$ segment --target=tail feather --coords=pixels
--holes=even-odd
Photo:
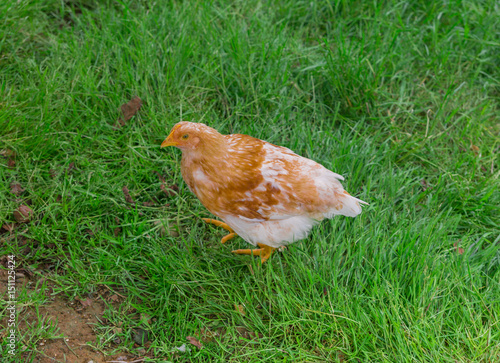
[[[345,190],[340,193],[335,193],[335,198],[339,203],[338,203],[326,213],[325,212],[324,217],[328,218],[332,218],[336,215],[342,215],[347,216],[354,217],[358,215],[362,212],[362,208],[360,204],[369,205],[368,203],[352,196]]]

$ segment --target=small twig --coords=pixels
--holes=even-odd
[[[118,293],[110,288],[110,287],[105,284],[99,284],[102,285],[108,289],[108,290],[117,295],[125,299],[126,297]]]
[[[67,343],[64,337],[62,338],[61,338],[70,351],[78,358],[81,358],[76,353]]]
[[[430,121],[429,117],[429,113],[433,111],[430,109],[428,109],[426,115],[427,119],[426,128],[425,136],[423,137],[427,138],[428,134],[429,126],[429,121]]]
[[[64,363],[64,362],[51,357],[47,355],[47,354],[40,350],[36,349],[34,350],[38,353],[39,353],[45,357],[59,363]]]
[[[309,312],[326,315],[338,318],[340,318],[348,320],[358,324],[361,325],[360,323],[352,319],[348,318],[344,316],[328,313],[326,313],[318,311],[307,309],[304,310]]]

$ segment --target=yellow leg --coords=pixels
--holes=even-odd
[[[239,254],[243,254],[259,256],[261,257],[261,263],[263,263],[267,261],[272,254],[275,249],[275,248],[262,244],[258,243],[259,249],[240,249],[232,251],[234,253]]]
[[[202,218],[203,221],[210,224],[214,224],[215,226],[224,228],[225,229],[230,232],[230,233],[222,238],[221,241],[223,244],[229,240],[237,236],[237,235],[230,226],[223,222],[213,219],[206,218]]]
[[[223,244],[229,240],[237,236],[237,234],[233,232],[225,236],[221,239],[221,243]]]

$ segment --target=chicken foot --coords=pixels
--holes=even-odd
[[[232,228],[227,225],[226,223],[213,219],[206,218],[202,218],[203,221],[209,224],[213,224],[218,227],[221,227],[225,229],[230,232],[229,234],[225,236],[221,239],[221,243],[223,244],[229,240],[237,236],[237,235]]]
[[[261,263],[263,263],[267,261],[272,254],[273,252],[276,248],[270,247],[266,245],[258,243],[257,244],[257,245],[262,248],[256,249],[243,249],[233,250],[231,253],[252,255],[261,257]]]

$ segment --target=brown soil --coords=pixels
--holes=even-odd
[[[81,363],[101,363],[109,361],[116,361],[123,362],[132,361],[137,358],[128,354],[109,355],[93,349],[89,344],[96,346],[96,335],[93,329],[98,322],[98,318],[102,317],[105,307],[101,297],[86,300],[82,302],[77,300],[71,301],[61,294],[51,297],[52,288],[48,282],[45,294],[49,300],[39,308],[37,312],[32,306],[17,311],[19,336],[34,329],[26,326],[37,326],[42,321],[46,324],[58,327],[57,334],[62,338],[42,340],[36,342],[38,352],[27,352],[22,355],[28,361],[35,355],[34,363],[70,362]],[[25,287],[29,292],[35,289],[36,284],[21,274],[17,274],[16,288],[18,293]],[[6,298],[7,274],[5,270],[0,270],[0,298]],[[22,341],[17,343],[17,349],[26,349]],[[0,320],[0,326],[5,327],[7,318]],[[0,339],[4,338],[6,332],[0,332]]]

